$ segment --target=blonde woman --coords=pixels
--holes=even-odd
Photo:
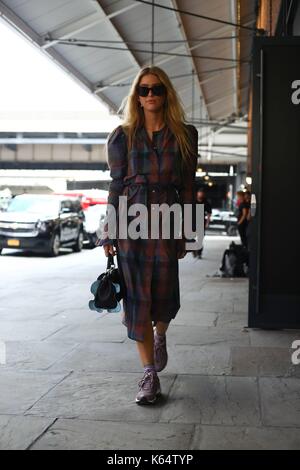
[[[119,196],[127,196],[128,207],[135,203],[143,203],[150,214],[154,204],[188,204],[196,202],[194,184],[198,150],[198,133],[195,127],[186,123],[184,112],[177,94],[167,74],[160,67],[152,66],[141,69],[133,81],[129,94],[120,106],[124,116],[123,123],[113,130],[107,140],[107,149],[108,163],[112,180],[110,184],[108,202],[118,209]],[[160,383],[157,373],[165,368],[168,358],[166,342],[166,332],[170,322],[176,315],[180,307],[180,298],[178,272],[178,260],[186,255],[185,239],[165,238],[160,235],[156,238],[122,238],[117,235],[115,239],[109,238],[107,223],[99,245],[104,247],[106,256],[111,254],[116,256],[126,290],[126,294],[123,300],[123,315],[122,322],[127,328],[128,337],[136,341],[144,373],[138,385],[136,404],[154,404],[161,392]]]

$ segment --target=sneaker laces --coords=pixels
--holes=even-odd
[[[145,372],[143,377],[138,383],[138,384],[140,388],[151,389],[152,385],[154,384],[155,378],[154,374],[149,371]]]

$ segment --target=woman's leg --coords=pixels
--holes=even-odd
[[[169,326],[169,323],[164,322],[160,321],[157,321],[156,326],[156,330],[158,334],[163,335],[165,334]]]
[[[168,360],[168,356],[166,340],[166,332],[170,323],[159,321],[157,321],[154,336],[154,353],[155,367],[157,372],[161,371],[166,367]]]
[[[154,363],[154,333],[151,320],[149,321],[146,328],[145,332],[144,341],[136,341],[140,357],[143,366]],[[157,321],[156,326],[156,330],[159,335],[164,335],[169,327],[169,323],[164,322],[160,321]]]
[[[136,403],[141,405],[146,404],[151,404],[155,403],[158,397],[161,393],[160,382],[155,368],[154,361],[154,334],[151,320],[150,322],[149,320],[144,334],[144,342],[137,341],[138,350],[140,355],[141,361],[144,367],[144,374],[142,379],[139,383],[139,389],[138,393],[136,397]]]
[[[147,327],[145,331],[144,342],[138,341],[136,342],[141,360],[143,366],[150,364],[153,364],[154,360],[154,333],[152,325],[152,322],[148,322]],[[159,335],[164,335],[169,327],[169,323],[166,323],[161,321],[157,321],[156,326],[156,330]]]
[[[153,365],[154,363],[154,334],[152,324],[153,323],[149,320],[146,327],[144,336],[144,340],[143,342],[139,341],[136,342],[137,344],[138,349],[141,361],[143,365],[143,366],[150,365],[148,364]]]

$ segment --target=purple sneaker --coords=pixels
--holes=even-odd
[[[160,382],[158,377],[155,371],[145,371],[142,379],[138,383],[139,387],[139,391],[136,397],[136,403],[140,405],[154,404],[161,393]]]
[[[161,371],[166,367],[168,360],[168,356],[166,342],[166,335],[158,335],[155,329],[154,336],[154,361],[156,373]]]

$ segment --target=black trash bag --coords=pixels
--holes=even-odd
[[[233,242],[229,245],[229,249],[226,249],[223,255],[222,262],[220,269],[223,277],[247,277],[248,273],[249,263],[249,253],[246,247],[242,245],[238,245]]]

